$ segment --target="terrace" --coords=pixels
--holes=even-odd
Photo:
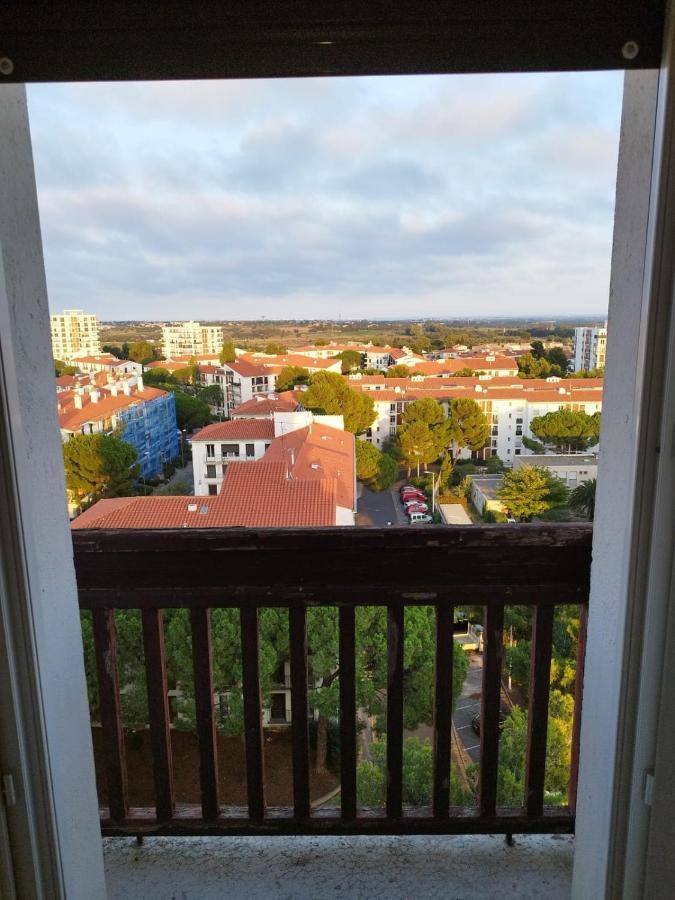
[[[512,8],[486,2],[475,17],[448,3],[449,13],[386,19],[383,13],[325,12],[277,21],[211,10],[202,21],[177,5],[166,7],[162,22],[123,3],[105,12],[88,7],[77,14],[7,3],[0,13],[0,77],[9,81],[609,68],[646,69],[627,74],[618,187],[601,471],[591,571],[591,532],[572,528],[459,529],[407,532],[222,533],[132,533],[77,535],[73,568],[51,382],[48,315],[25,97],[22,87],[8,83],[0,89],[0,421],[0,481],[5,507],[0,526],[0,688],[0,745],[5,803],[0,809],[0,889],[4,895],[86,898],[105,896],[99,826],[105,834],[154,836],[133,855],[123,838],[106,839],[108,887],[113,897],[188,892],[199,897],[227,889],[254,896],[295,864],[296,878],[276,888],[298,897],[312,893],[299,868],[345,896],[421,892],[425,874],[429,892],[491,897],[545,888],[550,897],[570,893],[570,838],[554,845],[550,832],[577,833],[571,891],[575,898],[672,896],[673,633],[668,615],[673,541],[671,459],[658,451],[672,439],[674,348],[671,343],[673,182],[672,26],[662,51],[664,4],[569,3],[562,18],[558,4]],[[271,603],[288,608],[293,644],[291,685],[295,710],[307,708],[305,611],[315,604],[336,605],[341,622],[341,807],[331,815],[308,811],[306,717],[293,716],[293,804],[276,810],[265,803],[257,657],[257,610]],[[584,692],[587,714],[580,725],[578,696],[573,778],[568,805],[548,811],[542,804],[551,619],[554,604],[584,604],[590,599]],[[354,788],[353,610],[363,602],[387,607],[387,801],[383,811],[358,810]],[[479,808],[451,809],[447,792],[452,605],[470,602],[486,607]],[[401,659],[405,638],[405,608],[416,603],[436,607],[436,638],[433,804],[426,810],[406,810],[401,799]],[[224,809],[218,798],[210,684],[209,611],[225,604],[241,609],[248,803],[243,809]],[[521,809],[497,809],[495,790],[503,606],[515,602],[535,607],[526,791]],[[129,807],[119,718],[112,609],[141,609],[151,705],[155,806]],[[198,704],[201,804],[185,809],[173,796],[161,610],[181,604],[191,609]],[[105,716],[108,810],[98,810],[78,626],[75,574],[82,608],[93,609]],[[526,833],[514,849],[490,835]],[[358,873],[361,885],[343,882],[343,872]],[[290,566],[292,552],[302,556],[302,566]]]

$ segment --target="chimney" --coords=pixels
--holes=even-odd
[[[76,409],[82,409],[83,404],[82,403],[82,394],[80,390],[75,390],[73,397],[73,404]]]
[[[141,393],[144,389],[144,383],[142,375],[137,375],[137,390]]]
[[[110,386],[110,393],[112,397],[117,397],[118,391],[118,387],[116,383],[112,383]]]
[[[100,398],[99,391],[97,390],[91,390],[90,393],[90,399],[92,403],[98,403]]]
[[[131,392],[131,386],[128,380],[125,379],[122,383],[123,392],[125,396],[130,396]]]

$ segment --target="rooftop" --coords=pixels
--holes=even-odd
[[[274,436],[274,424],[272,420],[267,418],[241,418],[234,420],[214,423],[203,428],[192,437],[192,441],[212,441],[244,439],[267,439],[272,440]]]
[[[109,418],[125,409],[140,403],[151,401],[163,396],[167,396],[167,392],[157,388],[144,385],[139,391],[136,382],[127,381],[120,383],[129,385],[127,394],[121,386],[101,383],[95,391],[62,391],[57,394],[59,425],[62,431],[77,432],[86,423]]]
[[[259,417],[271,417],[274,412],[292,412],[296,410],[297,406],[297,402],[289,397],[276,395],[265,396],[257,395],[250,400],[233,409],[231,413],[232,418]]]

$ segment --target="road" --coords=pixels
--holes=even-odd
[[[409,524],[400,501],[398,484],[386,491],[378,492],[370,491],[365,485],[359,484],[361,492],[357,502],[357,526],[364,527],[385,527],[391,524],[405,526]]]
[[[471,718],[480,711],[480,704],[482,681],[482,654],[471,652],[469,656],[469,668],[462,693],[457,702],[454,717],[455,726],[466,751],[474,762],[479,762],[480,756],[480,738],[473,730],[471,726]]]

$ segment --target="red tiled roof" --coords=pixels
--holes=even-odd
[[[296,366],[306,368],[309,370],[317,370],[327,369],[333,366],[340,364],[340,360],[332,359],[324,359],[295,354],[268,356],[259,356],[247,353],[246,357],[240,357],[253,364],[264,367],[266,369],[279,367],[284,368],[290,366]]]
[[[248,527],[279,528],[331,526],[336,524],[335,482],[330,479],[319,481],[303,481],[286,478],[284,462],[270,463],[259,461],[246,463],[230,463],[219,496],[179,497],[147,497],[119,498],[100,501],[72,522],[71,528],[143,529]]]
[[[147,386],[140,392],[133,387],[129,395],[124,394],[122,390],[118,390],[117,396],[113,396],[111,392],[103,386],[100,392],[100,399],[93,403],[89,392],[83,392],[81,396],[82,408],[76,407],[74,403],[75,392],[71,391],[62,392],[57,395],[60,428],[65,431],[74,432],[79,431],[82,425],[91,422],[109,418],[116,413],[136,404],[153,400],[161,396],[166,396],[167,392],[158,388]]]
[[[232,418],[263,417],[269,418],[275,412],[291,412],[297,410],[297,403],[294,399],[283,396],[276,395],[269,397],[259,395],[233,409],[231,413]]]
[[[264,367],[254,364],[248,360],[241,357],[234,362],[230,362],[223,364],[225,368],[230,369],[241,377],[254,377],[265,376],[269,374]]]
[[[268,418],[250,418],[248,419],[239,419],[211,424],[202,429],[192,437],[192,441],[216,441],[230,439],[274,439],[274,422]]]
[[[294,478],[300,480],[312,480],[335,479],[337,486],[337,502],[339,506],[352,509],[355,503],[354,490],[355,442],[354,435],[348,432],[313,422],[311,426],[293,431],[275,439],[265,454],[264,462],[283,461],[290,470]]]

